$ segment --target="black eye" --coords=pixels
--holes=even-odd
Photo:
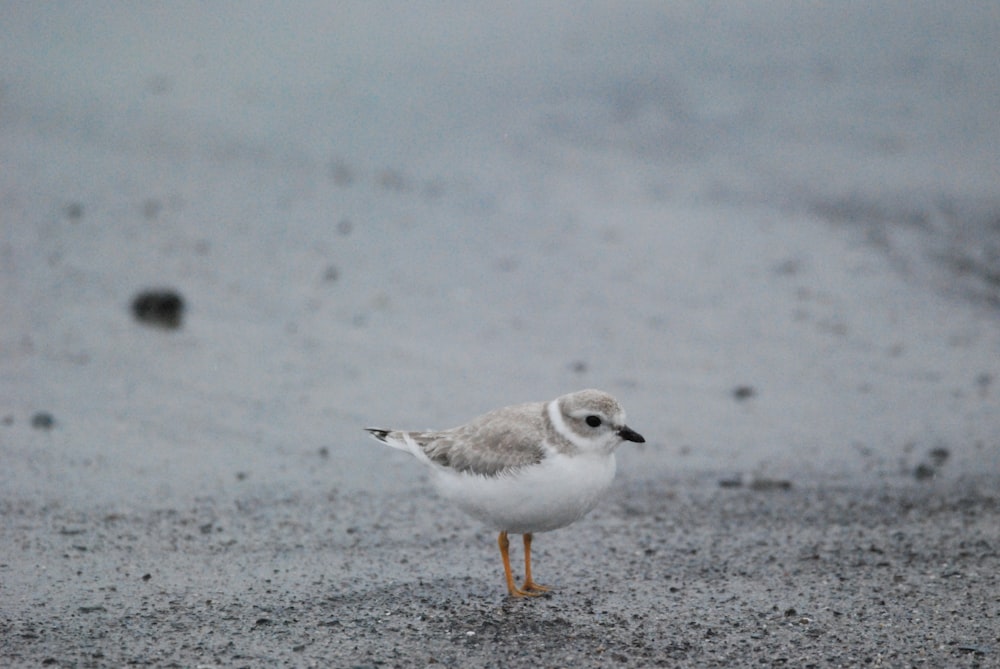
[[[590,427],[595,428],[600,426],[602,422],[600,418],[594,415],[591,415],[586,417],[585,421]]]

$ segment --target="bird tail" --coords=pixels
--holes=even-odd
[[[407,442],[406,433],[393,430],[378,428],[365,428],[372,438],[384,444],[403,451],[414,453],[414,449]]]
[[[382,443],[391,445],[387,436],[393,431],[379,428],[364,428],[373,438]]]
[[[377,428],[364,428],[373,439],[399,450],[409,453],[420,460],[426,463],[431,462],[421,446],[414,438],[415,433]]]

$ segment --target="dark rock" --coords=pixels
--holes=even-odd
[[[156,289],[143,291],[136,295],[132,302],[132,309],[134,317],[141,323],[166,329],[178,329],[182,323],[185,306],[184,300],[176,291],[169,289]]]
[[[947,448],[941,447],[936,447],[929,451],[928,456],[934,467],[940,467],[945,463],[950,456],[950,452]]]
[[[756,479],[750,483],[749,488],[755,491],[791,490],[792,484],[789,480],[777,479],[759,478],[761,479]]]
[[[39,411],[32,416],[31,425],[36,429],[45,430],[49,430],[53,428],[55,424],[55,420],[52,414],[44,411]]]

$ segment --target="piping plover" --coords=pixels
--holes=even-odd
[[[433,480],[440,493],[467,513],[499,531],[498,541],[510,596],[539,595],[548,589],[532,580],[530,552],[533,533],[553,530],[570,524],[591,511],[610,484],[616,471],[615,450],[625,441],[643,443],[645,438],[625,425],[625,413],[615,398],[604,392],[590,389],[568,394],[551,401],[516,405],[495,410],[458,427],[441,431],[406,431],[366,428],[377,441],[412,454],[433,471]],[[522,587],[516,586],[510,565],[508,533],[523,534],[525,575]]]

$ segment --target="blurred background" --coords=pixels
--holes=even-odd
[[[999,469],[1000,441],[1000,10],[995,2],[806,5],[762,0],[748,3],[259,3],[3,3],[0,39],[0,483],[15,497],[150,501],[252,487],[408,486],[424,475],[413,463],[366,440],[361,427],[444,428],[501,405],[546,399],[587,386],[615,393],[649,443],[620,453],[623,480],[701,476],[843,481],[872,476],[898,482]],[[165,307],[136,299],[151,290],[176,300]]]

